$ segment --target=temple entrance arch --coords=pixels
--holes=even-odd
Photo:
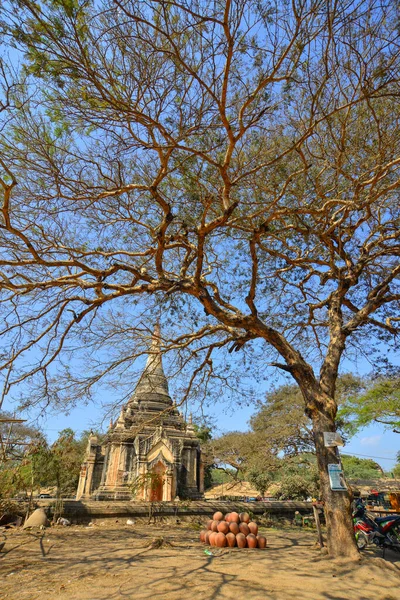
[[[152,468],[149,472],[150,476],[149,496],[148,500],[152,502],[161,502],[163,499],[163,490],[166,479],[165,474],[168,468],[159,460]]]

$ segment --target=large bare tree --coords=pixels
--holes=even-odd
[[[396,339],[399,316],[399,49],[396,6],[392,1],[294,0],[290,2],[258,2],[247,0],[188,0],[86,2],[79,0],[10,0],[1,10],[4,40],[25,55],[14,110],[6,111],[2,135],[1,305],[5,317],[4,342],[11,350],[2,361],[9,385],[39,381],[44,396],[52,400],[58,383],[65,380],[64,391],[71,389],[60,368],[76,383],[78,377],[64,357],[83,344],[100,357],[105,347],[114,349],[106,358],[114,371],[132,358],[125,341],[160,301],[171,331],[168,347],[184,350],[198,362],[186,390],[206,383],[215,366],[213,356],[219,348],[242,349],[249,340],[262,340],[264,365],[282,369],[296,380],[312,421],[327,522],[330,554],[355,556],[349,493],[330,490],[327,465],[338,461],[334,449],[324,447],[323,432],[335,432],[335,386],[342,356],[352,347],[369,352]],[[109,370],[110,366],[84,381],[87,389]]]

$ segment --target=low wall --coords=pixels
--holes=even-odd
[[[312,514],[312,504],[308,502],[284,501],[244,503],[246,502],[219,501],[163,502],[151,503],[112,501],[80,501],[66,500],[63,504],[63,516],[75,523],[83,523],[100,519],[139,518],[148,518],[150,514],[154,517],[173,517],[178,518],[197,517],[211,517],[214,512],[219,511],[225,514],[232,511],[243,512],[249,511],[256,516],[266,513],[273,518],[281,518],[292,519],[296,510],[303,514]],[[53,501],[49,500],[38,502],[41,507],[49,507],[51,513]]]

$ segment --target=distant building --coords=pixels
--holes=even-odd
[[[103,444],[99,444],[96,436],[90,436],[86,452],[85,460],[82,464],[76,499],[108,499],[158,501],[172,501],[177,496],[184,498],[197,499],[203,497],[203,467],[201,457],[200,444],[191,421],[187,424],[174,406],[168,391],[168,383],[163,369],[159,328],[156,327],[145,368],[139,380],[133,395],[121,412],[116,423],[112,424]]]

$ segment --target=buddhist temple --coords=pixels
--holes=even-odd
[[[153,334],[145,368],[128,403],[122,408],[118,420],[111,425],[104,441],[101,445],[95,435],[90,436],[83,465],[81,469],[76,499],[163,501],[171,501],[178,497],[182,499],[200,499],[203,495],[203,468],[201,458],[200,444],[190,419],[189,424],[185,421],[174,405],[168,391],[168,382],[163,369],[159,327],[157,326]]]

